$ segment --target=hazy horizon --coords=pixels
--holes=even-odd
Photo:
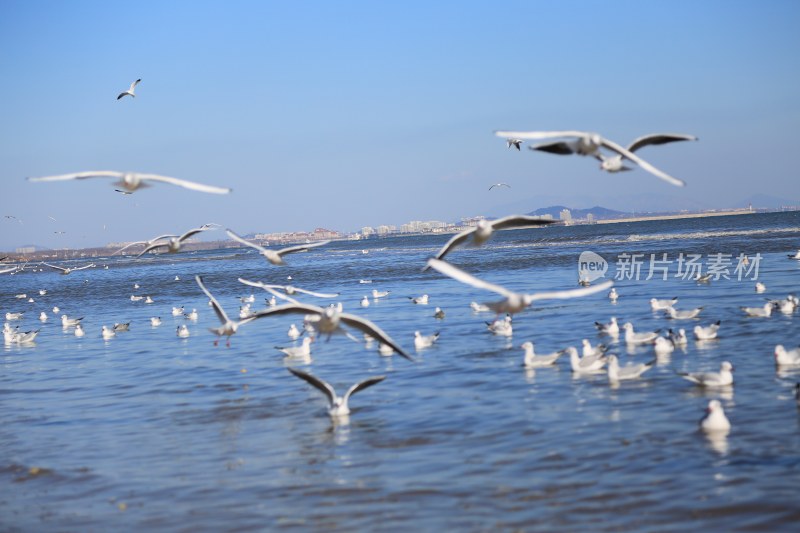
[[[500,216],[530,200],[530,210],[555,204],[642,211],[731,207],[758,194],[796,202],[800,199],[793,149],[800,108],[797,102],[800,4],[789,2],[646,3],[621,1],[554,4],[532,1],[497,5],[467,2],[376,4],[366,2],[282,4],[266,2],[138,2],[135,7],[98,2],[46,3],[10,1],[0,5],[0,41],[7,52],[0,60],[0,113],[0,173],[3,180],[1,250],[26,245],[80,248],[180,232],[211,221],[241,232],[311,231],[318,226],[350,232],[366,226],[477,215]],[[699,141],[643,148],[639,155],[688,184],[675,188],[639,169],[614,175],[601,172],[595,159],[510,150],[493,130],[593,130],[622,144],[649,132],[674,132],[698,135]],[[109,179],[33,184],[26,177],[102,169],[158,173],[234,189],[220,197],[161,184],[126,196],[115,193]],[[135,98],[115,98],[139,77]],[[510,183],[511,188],[486,189],[496,182]]]

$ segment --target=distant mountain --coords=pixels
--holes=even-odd
[[[561,211],[568,208],[573,219],[582,219],[586,218],[588,214],[592,214],[595,219],[617,218],[630,214],[598,206],[585,209],[581,209],[571,208],[560,205],[556,205],[538,209],[527,214],[531,216],[536,216],[551,215],[554,219],[559,219]]]

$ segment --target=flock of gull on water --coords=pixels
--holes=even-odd
[[[412,362],[416,359],[378,325],[358,315],[344,312],[341,304],[322,306],[297,301],[297,297],[335,298],[339,293],[320,293],[288,285],[271,284],[239,278],[241,284],[262,289],[271,295],[267,309],[256,311],[249,309],[255,297],[243,298],[237,320],[233,320],[206,286],[201,276],[195,276],[196,283],[206,296],[219,321],[219,326],[208,329],[219,338],[225,337],[228,345],[241,326],[266,317],[296,315],[303,318],[303,330],[292,324],[287,333],[292,340],[303,339],[299,345],[278,348],[290,362],[311,363],[311,345],[315,338],[341,334],[361,343],[350,331],[360,330],[367,348],[377,341],[379,353],[384,356],[398,355]],[[491,221],[482,220],[475,226],[453,236],[424,266],[469,286],[496,294],[500,299],[482,304],[471,302],[472,311],[496,313],[496,320],[485,323],[492,334],[511,337],[513,330],[513,317],[537,301],[576,298],[607,291],[608,298],[615,303],[619,295],[612,281],[570,289],[527,294],[514,292],[500,285],[483,280],[443,260],[449,253],[461,245],[479,246],[489,240],[495,231],[548,225],[554,222],[536,217],[512,215]],[[530,369],[552,366],[567,354],[572,372],[579,375],[605,373],[611,385],[616,387],[622,381],[639,379],[656,364],[657,360],[688,343],[686,329],[669,330],[669,334],[635,331],[632,323],[618,324],[615,316],[607,323],[595,323],[598,333],[617,340],[622,332],[627,346],[652,345],[655,358],[649,362],[620,365],[618,357],[601,344],[594,347],[588,339],[583,340],[581,353],[573,346],[550,354],[537,354],[531,341],[523,342],[523,367]],[[506,139],[507,147],[519,150],[525,140],[557,140],[528,147],[532,150],[562,155],[574,154],[593,157],[600,162],[600,169],[609,172],[631,171],[631,163],[674,186],[683,186],[684,182],[655,167],[635,153],[644,146],[697,140],[696,136],[680,134],[653,134],[641,137],[624,147],[595,133],[576,131],[495,131],[496,136]],[[88,171],[27,179],[34,182],[68,181],[103,177],[115,179],[115,191],[126,195],[155,184],[165,183],[204,193],[227,194],[232,190],[161,175],[111,171]],[[288,371],[317,389],[327,397],[331,417],[341,417],[350,414],[349,400],[352,395],[384,380],[387,376],[374,376],[353,385],[340,397],[330,384],[314,375],[290,366]],[[142,246],[137,258],[149,252],[177,253],[187,239],[201,232],[217,229],[218,224],[206,224],[179,234],[167,234],[129,244],[114,254],[133,246]],[[732,391],[734,367],[729,361],[723,361],[717,372],[677,373],[698,387]],[[326,245],[329,241],[304,244],[275,250],[262,247],[227,229],[227,236],[245,246],[253,248],[272,265],[285,265],[284,255]],[[713,398],[699,426],[712,438],[724,438],[732,428],[720,402]],[[776,310],[787,315],[793,314],[800,303],[797,297],[789,295],[785,300],[768,300],[763,306],[741,308],[749,317],[767,318]],[[7,312],[3,333],[6,345],[33,344],[39,330],[23,331],[9,323],[23,319],[24,312]],[[697,319],[703,307],[686,310],[676,309],[678,299],[650,299],[652,311],[662,311],[674,321]],[[800,367],[800,348],[787,349],[779,344],[774,349],[775,364],[781,367]],[[722,324],[718,321],[705,326],[696,325],[692,332],[698,342],[716,339]],[[413,344],[418,353],[438,341],[439,333],[425,335],[416,330]],[[73,330],[78,338],[85,335],[80,319],[62,314],[62,328]],[[129,322],[102,327],[102,338],[108,340],[129,328]],[[40,263],[33,270],[46,266],[66,274],[96,266],[91,264],[76,268]],[[184,307],[174,307],[171,314],[197,321],[197,310],[186,313]],[[134,90],[142,79],[138,79],[116,98],[135,97]],[[24,264],[0,269],[0,273],[13,274],[26,269]],[[428,295],[410,298],[412,304],[428,305]],[[388,297],[390,292],[374,289],[371,294],[375,300]],[[185,324],[177,327],[177,337],[189,337],[189,329]],[[131,300],[153,303],[152,297],[131,295]],[[446,313],[437,306],[433,317],[443,319]],[[15,298],[33,303],[34,298],[20,293]],[[161,325],[160,317],[151,317],[151,326]],[[762,294],[767,288],[759,282],[755,291]],[[800,384],[796,384],[795,393],[800,406]],[[505,183],[497,183],[488,188],[511,187]],[[366,296],[359,302],[362,307],[370,306]],[[48,320],[47,312],[42,311],[40,321]],[[800,251],[788,257],[800,260]],[[48,291],[41,289],[38,294],[43,297]]]

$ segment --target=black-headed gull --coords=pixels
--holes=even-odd
[[[60,271],[62,275],[67,275],[72,272],[94,267],[97,266],[93,263],[79,267],[66,267],[68,268],[58,266],[43,262],[42,264]]]
[[[32,177],[26,178],[32,182],[40,182],[59,181],[78,180],[94,178],[114,178],[118,180],[113,184],[131,192],[147,187],[152,183],[166,183],[201,192],[217,194],[228,194],[233,189],[202,184],[190,181],[162,175],[143,173],[111,171],[102,170],[100,171],[88,171],[66,174],[41,177]]]
[[[434,318],[437,319],[441,320],[445,318],[445,312],[440,307],[436,307],[434,311]]]
[[[497,319],[491,322],[486,322],[487,328],[492,334],[500,336],[512,336],[513,332],[512,317],[508,315],[501,319]]]
[[[464,244],[467,240],[471,239],[471,245],[475,246],[479,246],[488,240],[492,235],[494,231],[517,228],[522,228],[546,225],[554,223],[554,220],[544,220],[539,217],[518,215],[511,215],[492,221],[482,219],[478,221],[477,226],[470,228],[455,235],[438,251],[434,258],[441,260],[456,247]],[[427,270],[429,265],[422,270]]]
[[[346,416],[350,414],[349,399],[352,395],[384,380],[387,376],[378,376],[372,377],[351,386],[343,396],[339,397],[332,386],[326,382],[308,373],[292,368],[288,368],[289,372],[308,383],[319,390],[327,397],[329,404],[328,411],[329,415],[333,417]]]
[[[707,413],[700,421],[700,425],[701,429],[707,432],[726,432],[731,429],[731,425],[724,412],[724,410],[719,400],[714,399],[709,401],[707,409]]]
[[[291,253],[299,252],[328,244],[330,240],[321,241],[313,243],[308,243],[289,247],[277,250],[273,250],[265,248],[259,245],[246,240],[235,233],[231,230],[227,228],[226,232],[230,238],[244,245],[255,249],[273,265],[284,265],[286,264],[282,256]]]
[[[696,339],[699,340],[712,340],[717,338],[718,332],[721,322],[722,321],[718,321],[706,327],[696,325],[693,331]]]
[[[645,372],[650,369],[656,364],[656,359],[646,363],[634,363],[624,366],[620,366],[616,355],[608,355],[607,372],[609,381],[613,383],[625,380],[637,379]]]
[[[161,318],[159,317],[152,317],[150,318],[151,326],[153,327],[157,327],[161,325],[162,323]]]
[[[526,294],[515,293],[501,286],[484,281],[444,261],[432,258],[426,263],[439,272],[465,284],[481,289],[492,291],[506,298],[498,302],[489,303],[485,304],[498,314],[502,313],[515,314],[520,312],[529,306],[535,301],[550,299],[566,299],[585,296],[606,290],[614,284],[610,279],[596,286],[577,289]]]
[[[391,291],[378,291],[377,289],[373,289],[372,291],[372,295],[375,300],[376,298],[376,300],[381,298],[386,297],[390,294]]]
[[[607,357],[602,354],[585,357],[581,358],[578,354],[577,349],[571,346],[564,351],[569,355],[571,368],[574,373],[579,374],[593,374],[601,372],[607,361]]]
[[[103,339],[108,340],[116,336],[116,333],[114,329],[109,327],[105,325],[103,325],[101,334]]]
[[[609,300],[613,303],[616,303],[619,297],[619,295],[616,289],[617,288],[613,288],[609,291],[608,296]]]
[[[506,140],[507,144],[507,148],[515,147],[518,151],[520,151],[523,140],[514,138],[509,138],[507,139]]]
[[[63,328],[75,327],[76,325],[80,323],[83,317],[77,318],[78,319],[73,318],[69,318],[65,313],[61,318]]]
[[[149,252],[161,248],[166,248],[166,253],[176,253],[180,250],[183,243],[191,237],[199,233],[212,229],[207,225],[205,225],[200,227],[191,229],[179,236],[162,236],[152,240],[150,244],[137,254],[136,259]],[[156,242],[166,237],[169,237],[166,242]]]
[[[682,377],[698,385],[705,387],[725,387],[733,384],[733,365],[727,361],[722,361],[719,372],[677,373]]]
[[[593,347],[588,339],[582,339],[582,357],[595,356],[601,356],[606,352],[608,348],[603,344],[599,344]]]
[[[257,312],[252,318],[261,318],[273,315],[293,314],[310,315],[315,318],[315,328],[322,334],[329,335],[340,332],[346,333],[342,328],[343,324],[357,329],[392,347],[400,355],[412,361],[415,360],[381,329],[369,320],[347,313],[341,312],[335,307],[322,308],[317,306],[299,303],[289,303]]]
[[[511,186],[505,183],[500,182],[491,185],[488,190],[490,191],[494,188],[498,188],[502,187],[511,188]]]
[[[685,330],[681,328],[676,332],[671,329],[668,330],[669,334],[669,338],[675,346],[684,346],[688,344],[688,341]]]
[[[116,332],[129,331],[130,327],[130,322],[126,323],[115,323],[113,326],[113,330]]]
[[[414,335],[415,337],[414,339],[415,349],[419,351],[420,350],[431,347],[438,339],[440,335],[438,331],[433,334],[429,335],[422,335],[419,331],[415,331]]]
[[[631,344],[648,344],[653,343],[658,336],[658,332],[641,332],[639,333],[635,332],[632,323],[628,322],[623,325],[625,333],[625,342]]]
[[[295,324],[291,324],[290,327],[287,332],[287,336],[292,339],[295,340],[301,336],[302,335],[300,331],[298,329]]]
[[[573,137],[573,141],[563,141],[534,146],[529,146],[530,149],[563,155],[576,154],[601,158],[600,147],[614,152],[622,158],[626,159],[636,164],[644,170],[669,183],[676,186],[685,186],[684,182],[669,175],[655,167],[629,150],[614,142],[607,139],[596,133],[569,130],[567,131],[496,131],[495,135],[502,137],[512,137],[527,140],[534,140]]]
[[[178,326],[176,330],[176,335],[181,338],[187,338],[190,336],[190,332],[187,325],[183,324],[183,325]]]
[[[427,305],[429,301],[429,296],[426,294],[424,294],[418,297],[406,297],[411,300],[412,303],[417,304],[423,305]]]
[[[696,136],[684,134],[650,134],[636,139],[625,148],[632,153],[645,146],[652,145],[659,145],[673,142],[686,141],[695,141],[699,139]],[[609,157],[604,156],[599,153],[595,157],[601,162],[600,168],[608,172],[612,173],[632,170],[632,168],[624,166],[622,154]],[[532,149],[543,150],[543,147],[535,147]]]
[[[227,346],[230,346],[230,337],[236,333],[239,326],[251,321],[256,317],[254,315],[236,322],[230,320],[224,310],[219,303],[207,289],[204,284],[201,276],[197,275],[195,277],[196,282],[212,303],[212,307],[222,326],[207,329],[219,337],[223,336],[227,336]],[[218,345],[218,340],[213,343]]]
[[[781,344],[775,346],[774,352],[775,362],[777,366],[800,366],[800,347],[795,348],[788,350]]]
[[[135,88],[141,81],[141,77],[130,84],[128,90],[121,92],[116,99],[119,100],[125,96],[130,96],[135,98]]]
[[[799,250],[794,254],[793,255],[791,254],[787,255],[788,258],[793,259],[800,259],[800,250]]]
[[[40,313],[39,320],[42,322],[46,322],[48,319],[47,313],[43,311]]]
[[[299,359],[309,359],[311,354],[311,344],[315,340],[311,337],[305,337],[300,346],[295,346],[285,347],[275,346],[275,348],[285,354],[285,357]]]
[[[613,337],[618,337],[620,332],[618,323],[616,317],[611,317],[610,322],[606,324],[595,322],[595,327],[598,329],[599,333],[607,335]]]
[[[674,351],[675,347],[675,343],[670,339],[660,336],[655,339],[654,346],[654,350],[657,356],[666,356],[670,354]]]
[[[677,304],[679,298],[666,299],[662,299],[650,298],[650,306],[653,311],[664,310]]]
[[[554,365],[557,361],[567,350],[560,350],[556,352],[548,354],[536,354],[534,350],[534,343],[530,341],[526,341],[521,346],[524,352],[523,366],[527,368],[537,368]]]

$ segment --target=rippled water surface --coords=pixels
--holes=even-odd
[[[748,319],[738,308],[800,292],[800,262],[785,257],[800,248],[800,215],[788,213],[501,232],[485,248],[457,250],[447,259],[478,276],[520,291],[576,287],[578,254],[589,249],[612,262],[622,253],[663,254],[762,254],[758,275],[768,292],[756,295],[753,280],[721,280],[702,285],[675,277],[649,279],[617,281],[620,300],[614,305],[602,294],[569,301],[542,302],[515,317],[512,338],[491,336],[484,323],[494,316],[472,313],[468,304],[497,298],[421,268],[449,235],[343,242],[288,257],[289,266],[277,268],[244,249],[160,257],[136,262],[127,257],[96,261],[109,266],[62,275],[50,272],[0,276],[1,312],[26,311],[20,329],[42,328],[34,346],[4,346],[0,386],[0,529],[12,531],[182,530],[191,531],[289,529],[562,530],[795,530],[800,520],[800,419],[792,391],[800,371],[776,370],[772,354],[776,344],[800,345],[800,313]],[[273,347],[292,345],[285,331],[303,317],[270,317],[242,326],[227,348],[206,329],[219,324],[193,278],[198,273],[232,316],[251,289],[238,283],[237,277],[279,283],[340,294],[345,310],[367,316],[416,356],[418,363],[381,355],[341,335],[313,343],[311,364],[290,363]],[[649,331],[722,321],[719,341],[690,343],[637,380],[612,389],[604,375],[574,378],[565,359],[553,368],[525,371],[519,345],[530,339],[542,353],[581,343],[582,338],[608,343],[623,363],[654,359],[651,347],[630,348],[598,336],[593,324],[613,316]],[[289,363],[330,381],[340,391],[369,376],[386,375],[388,379],[352,397],[350,418],[332,421],[320,393],[285,370]],[[735,387],[729,391],[702,391],[675,374],[681,371],[716,370],[724,359],[735,364]],[[696,426],[710,398],[721,399],[733,427],[727,438],[709,439]],[[679,297],[679,309],[705,306],[698,320],[675,322],[649,310],[652,297]],[[52,306],[71,316],[84,316],[85,338],[63,331]],[[419,353],[413,350],[413,332],[442,332],[438,344]],[[106,342],[100,336],[101,325],[131,321],[130,331]],[[392,291],[390,296],[361,309],[359,301],[373,289]],[[200,312],[196,323],[170,315],[173,305]],[[430,294],[430,305],[413,305],[407,297]],[[130,301],[131,294],[153,296],[154,304]],[[192,335],[179,340],[176,326],[186,323]],[[265,307],[264,293],[256,293],[255,310]],[[443,321],[432,318],[437,305],[447,312]],[[162,316],[163,326],[150,327],[150,316]],[[22,292],[35,298],[34,304],[14,297]],[[43,324],[36,318],[43,309],[51,318]]]

